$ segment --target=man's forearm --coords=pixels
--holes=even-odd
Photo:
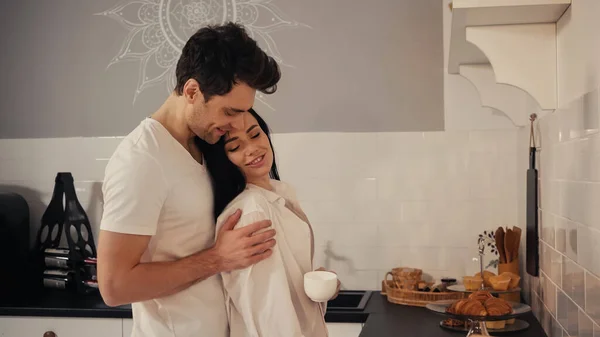
[[[102,296],[107,304],[113,306],[154,299],[171,295],[187,288],[195,283],[206,279],[220,272],[220,260],[211,248],[199,253],[176,261],[143,263],[138,264],[128,271],[110,281],[105,283],[105,287],[101,287]]]

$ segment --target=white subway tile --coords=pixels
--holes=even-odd
[[[548,114],[542,118],[536,126],[535,130],[538,136],[541,137],[541,143],[537,142],[544,148],[548,148],[558,143],[559,141],[558,119],[559,109],[553,113]]]
[[[580,182],[573,182],[568,181],[560,183],[560,193],[559,197],[560,209],[560,215],[574,221],[581,222],[584,214],[584,207],[583,199],[586,194],[587,184]]]
[[[557,310],[558,316],[557,318],[559,322],[571,336],[576,336],[579,330],[578,326],[579,318],[579,309],[573,301],[562,291],[558,291],[557,296]]]
[[[597,87],[597,89],[585,94],[582,100],[582,116],[583,132],[588,135],[593,134],[598,132],[600,127],[599,118],[599,92]]]
[[[544,312],[542,325],[544,328],[544,330],[548,336],[555,337],[567,336],[566,332],[564,332],[563,328],[557,320],[549,313],[544,306],[543,314]]]
[[[401,220],[407,222],[424,222],[430,220],[433,214],[432,210],[433,206],[431,202],[425,201],[406,201],[401,203],[400,203],[402,211],[402,216]]]
[[[400,221],[402,218],[403,210],[401,206],[403,204],[399,201],[389,200],[365,200],[363,201],[354,202],[346,208],[346,212],[353,214],[353,220],[357,222],[369,222],[373,223],[392,222]]]
[[[556,317],[557,313],[557,287],[548,277],[544,277],[542,273],[542,276],[540,276],[541,290],[540,298],[544,303],[554,317]]]
[[[376,134],[377,142],[377,147],[383,150],[382,152],[399,154],[408,153],[419,153],[426,149],[424,133],[420,132],[404,132],[400,133],[394,132],[384,132]]]
[[[310,222],[316,224],[322,222],[332,222],[345,223],[354,221],[354,215],[350,204],[344,200],[302,200],[300,203]]]
[[[583,120],[582,115],[583,101],[581,97],[569,103],[564,109],[560,109],[557,114],[558,130],[561,143],[583,136]]]
[[[563,255],[562,278],[562,288],[565,293],[580,307],[585,307],[585,271],[578,265],[572,260],[564,256]]]
[[[577,261],[577,231],[578,225],[574,222],[562,217],[555,217],[556,237],[556,250],[573,260]]]
[[[578,263],[586,269],[597,275],[600,275],[600,231],[580,224],[577,229],[577,237]]]
[[[541,246],[541,257],[542,263],[541,268],[546,274],[555,284],[560,285],[562,284],[561,275],[562,277],[562,271],[561,267],[562,263],[562,255],[550,247],[543,243],[539,246]]]
[[[418,266],[410,265],[410,256],[411,252],[409,247],[405,246],[386,246],[382,247],[381,254],[381,260],[382,266],[384,271],[389,271],[393,268],[400,267],[413,267],[418,268]]]
[[[399,222],[379,223],[378,228],[379,242],[382,247],[406,247],[410,245],[410,243],[416,240],[413,229],[420,225],[420,223],[406,223],[397,221]]]
[[[360,246],[347,246],[337,241],[315,249],[315,268],[323,267],[336,272],[346,272],[379,270],[383,268],[382,262],[380,258],[381,253],[381,249],[377,248],[372,248]]]
[[[541,239],[547,244],[551,247],[556,247],[558,250],[558,245],[555,245],[555,231],[556,224],[560,223],[562,218],[557,218],[550,212],[545,211],[541,211],[539,218],[539,224],[541,235]]]
[[[338,273],[338,277],[341,283],[342,289],[355,290],[381,290],[381,281],[379,278],[379,273],[376,271],[358,271]]]
[[[470,149],[472,152],[483,153],[515,153],[517,146],[517,130],[492,130],[470,131]]]
[[[593,334],[594,323],[593,322],[582,310],[579,310],[579,317],[578,328],[579,326],[578,334],[575,335],[578,337],[594,337]]]
[[[596,206],[598,201],[600,198],[600,184],[595,182],[593,183],[588,183],[586,191],[588,193],[582,198],[581,202],[585,205],[583,205],[584,211],[581,217],[582,219],[581,223],[589,227],[600,229],[600,208]]]
[[[559,211],[559,198],[561,190],[561,183],[557,181],[545,180],[541,180],[538,185],[539,193],[539,198],[540,207],[545,211],[551,212],[557,214],[561,214]]]
[[[371,222],[367,222],[365,223],[338,223],[332,226],[334,229],[334,233],[332,238],[335,242],[345,246],[360,247],[380,247],[381,245],[378,224]]]
[[[539,297],[537,293],[532,293],[532,298],[531,303],[532,311],[536,319],[541,323],[542,323],[542,313],[543,303]]]
[[[558,320],[552,317],[551,315],[547,314],[546,317],[547,322],[548,320],[548,324],[544,324],[545,331],[546,331],[548,336],[555,337],[566,337],[568,336],[561,325]],[[550,326],[550,330],[546,330],[546,326],[549,324]]]
[[[587,314],[596,324],[600,325],[600,279],[588,272],[586,275],[585,288],[586,286],[586,301],[585,310]]]
[[[471,275],[475,274],[473,266],[479,264],[472,261],[474,249],[463,247],[449,247],[442,250],[443,257],[441,266],[445,268],[446,272],[446,276],[453,277],[458,280],[462,280],[462,277],[466,275]]]

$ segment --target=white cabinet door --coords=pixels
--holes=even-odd
[[[122,337],[122,319],[84,318],[67,318],[45,317],[17,317],[7,316],[5,317],[0,317],[0,336],[13,337],[43,337],[46,332],[53,332],[58,337],[79,337],[83,336],[90,337]]]
[[[132,333],[133,325],[133,319],[123,319],[123,334],[122,332],[123,337],[130,337]]]
[[[358,323],[327,323],[327,327],[329,332],[329,337],[358,337],[362,330],[362,324]]]

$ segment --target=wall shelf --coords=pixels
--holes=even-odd
[[[471,82],[478,92],[482,106],[495,109],[502,112],[512,121],[515,126],[524,126],[529,125],[529,116],[534,110],[540,118],[548,111],[539,111],[526,92],[514,86],[496,82],[495,76],[492,67],[488,64],[478,64],[476,65],[461,65],[459,68],[460,75]]]
[[[524,90],[536,100],[542,109],[551,110],[557,108],[556,49],[556,23],[571,4],[571,0],[453,0],[450,48],[448,71],[452,74],[460,74],[462,65],[490,65],[496,82],[517,87]],[[516,125],[522,119],[517,117]]]

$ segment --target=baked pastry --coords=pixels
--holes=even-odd
[[[480,290],[483,283],[483,279],[480,277],[465,276],[464,278],[463,276],[463,282],[466,290],[469,291],[473,291]]]
[[[478,316],[504,316],[512,313],[513,309],[509,302],[503,299],[494,297],[487,291],[478,291],[473,293],[466,299],[462,299],[455,302],[446,309],[447,312],[455,315]],[[486,321],[486,327],[489,329],[501,329],[505,328],[506,324],[510,324],[514,323],[514,319],[509,320],[491,321]],[[443,323],[448,326],[461,326],[454,320],[447,320]]]
[[[511,279],[511,277],[505,274],[491,277],[490,276],[489,280],[493,289],[497,291],[504,291],[508,290]]]
[[[484,306],[480,301],[468,299],[463,299],[453,303],[446,311],[449,313],[458,315],[479,316],[486,316],[487,312]]]
[[[483,303],[488,299],[493,298],[493,296],[489,291],[485,291],[481,290],[473,293],[468,296],[469,299],[481,301],[479,302]]]
[[[510,314],[513,312],[512,306],[505,300],[498,298],[493,297],[488,299],[484,302],[485,308],[489,316],[502,316]]]
[[[486,321],[485,323],[487,328],[492,330],[504,329],[506,324],[506,321],[504,320],[500,320],[502,321]]]
[[[513,319],[506,320],[506,324],[509,325],[511,325],[515,323],[516,319],[515,318],[511,318]]]
[[[454,319],[447,319],[443,321],[443,324],[450,327],[457,327],[464,326],[467,324],[463,321]]]
[[[506,276],[510,277],[509,288],[509,289],[513,289],[518,288],[521,277],[518,275],[514,273],[508,272],[504,272],[499,276]]]
[[[446,310],[446,312],[453,314],[460,314],[462,307],[468,300],[469,299],[461,299],[451,304]]]
[[[502,299],[493,297],[485,301],[484,305],[489,316],[502,316],[510,314],[513,312],[512,306],[506,301]],[[486,327],[490,329],[503,329],[507,323],[506,319],[499,321],[486,321]]]
[[[475,277],[479,277],[483,279],[484,286],[487,287],[491,287],[490,278],[491,277],[496,276],[496,274],[492,272],[485,270],[487,271],[483,271],[483,277],[479,272],[475,274]]]

